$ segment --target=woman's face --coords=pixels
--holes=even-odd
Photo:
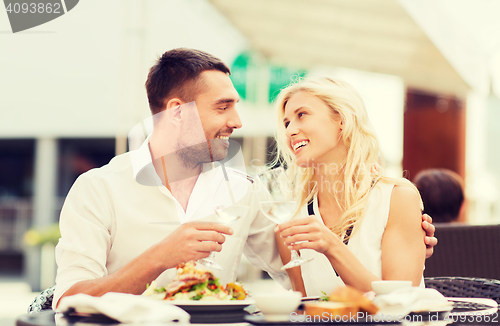
[[[283,122],[285,127],[289,147],[295,155],[297,165],[304,167],[311,167],[320,163],[330,164],[333,163],[341,163],[345,158],[347,150],[340,137],[340,133],[342,129],[342,123],[340,118],[337,120],[332,119],[331,110],[323,101],[316,97],[305,92],[294,93],[285,106],[284,118]]]

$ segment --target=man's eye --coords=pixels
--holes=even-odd
[[[299,118],[303,116],[304,114],[305,116],[305,112],[302,112],[298,113],[298,116]]]
[[[220,110],[224,111],[227,110],[228,107],[224,107],[220,108]]]

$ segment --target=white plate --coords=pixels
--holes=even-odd
[[[308,297],[304,297],[300,300],[303,302],[308,301],[318,301],[320,298],[320,296],[306,296]]]
[[[221,300],[214,301],[182,300],[166,300],[166,301],[179,307],[189,312],[222,311],[229,311],[242,310],[246,307],[255,303],[254,299],[247,299],[243,300],[227,300],[229,301]]]

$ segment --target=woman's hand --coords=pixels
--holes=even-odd
[[[332,250],[335,246],[341,242],[335,234],[323,224],[318,221],[317,217],[313,215],[308,217],[293,219],[285,223],[277,225],[277,230],[282,239],[284,237],[284,242],[290,250],[312,249],[320,253],[327,254],[327,251]]]
[[[370,282],[379,279],[366,269],[357,258],[330,229],[320,222],[316,216],[312,215],[308,217],[293,219],[276,227],[276,233],[281,239],[277,235],[277,240],[281,241],[291,249],[295,250],[306,249],[312,249],[323,254],[330,262],[336,273],[341,277],[345,284],[353,286],[365,292],[372,290]]]

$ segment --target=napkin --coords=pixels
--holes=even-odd
[[[376,315],[392,316],[393,320],[397,317],[403,317],[412,312],[435,311],[450,311],[453,307],[453,303],[448,301],[444,296],[435,289],[415,287],[397,289],[388,294],[378,295],[373,302],[376,305],[380,308]]]
[[[81,313],[93,313],[102,314],[124,323],[164,322],[170,322],[176,320],[183,323],[189,322],[190,316],[187,312],[176,306],[164,301],[152,299],[144,296],[120,293],[107,293],[101,297],[95,297],[84,294],[78,294],[62,298],[57,309],[58,312],[66,312],[72,308]]]

